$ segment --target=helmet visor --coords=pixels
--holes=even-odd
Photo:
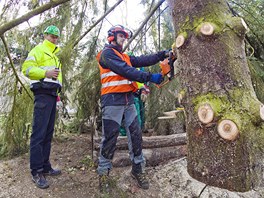
[[[127,37],[125,38],[130,39],[133,35],[133,34],[131,30],[127,28],[124,29],[127,35]]]

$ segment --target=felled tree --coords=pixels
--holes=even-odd
[[[242,18],[233,16],[225,0],[205,0],[201,1],[193,0],[178,1],[174,0],[168,0],[170,6],[172,10],[172,16],[175,29],[176,41],[176,48],[178,59],[175,64],[178,67],[182,91],[179,97],[186,111],[186,120],[188,143],[188,151],[187,166],[188,172],[192,177],[209,185],[215,186],[235,191],[247,191],[263,184],[263,160],[264,136],[263,123],[264,113],[262,104],[257,98],[253,88],[247,63],[244,45],[244,39],[245,35],[248,30],[247,26]]]

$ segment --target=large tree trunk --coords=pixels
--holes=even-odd
[[[233,17],[225,0],[188,0],[182,1],[168,0],[172,13],[176,36],[176,49],[178,57],[176,63],[179,73],[182,89],[180,97],[185,108],[186,116],[187,146],[188,163],[187,168],[189,173],[192,177],[209,185],[225,188],[234,191],[247,191],[257,186],[263,184],[262,172],[263,166],[263,151],[264,136],[262,116],[262,105],[256,97],[252,84],[246,58],[244,44],[244,38],[247,28],[244,22],[240,17]]]

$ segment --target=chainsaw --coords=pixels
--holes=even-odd
[[[172,50],[169,54],[169,57],[165,59],[161,62],[160,63],[161,72],[163,77],[166,77],[167,75],[167,80],[163,81],[164,82],[158,85],[155,85],[159,88],[163,87],[165,85],[170,81],[176,76],[174,68],[174,63],[176,59],[176,58],[173,53]]]

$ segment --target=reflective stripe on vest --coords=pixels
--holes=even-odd
[[[101,85],[102,83],[101,91],[101,95],[107,94],[110,93],[115,93],[134,92],[138,90],[137,85],[136,83],[125,78],[117,74],[109,69],[105,69],[99,64],[101,79]],[[132,66],[129,56],[126,54],[122,54],[120,53],[116,50],[112,48],[111,48],[118,56],[130,66]],[[97,59],[99,63],[101,53],[100,51],[97,56]]]
[[[112,72],[105,73],[101,75],[101,79],[112,76],[117,76],[119,75],[115,73],[111,71]]]
[[[127,80],[122,80],[120,81],[113,81],[102,84],[102,88],[110,87],[111,86],[115,86],[128,84],[132,84],[132,82]]]

